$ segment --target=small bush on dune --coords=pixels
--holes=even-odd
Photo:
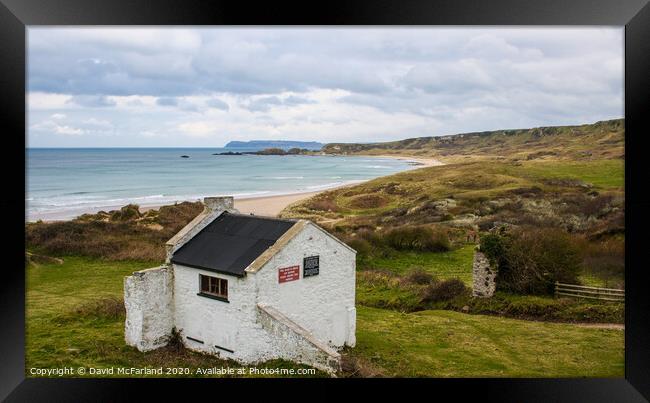
[[[156,222],[165,228],[166,233],[173,235],[181,229],[203,210],[203,204],[200,202],[184,202],[173,205],[160,207],[158,214],[156,218]]]
[[[328,199],[322,198],[324,199],[317,199],[310,201],[306,206],[311,210],[322,211],[329,212],[327,211],[336,212],[340,211],[339,207],[334,200]]]
[[[349,205],[353,208],[360,209],[370,209],[382,207],[388,203],[388,200],[384,197],[379,195],[371,194],[365,194],[356,197],[350,201]]]
[[[202,204],[185,202],[172,206],[162,206],[157,214],[150,214],[162,228],[153,229],[141,224],[135,219],[104,221],[108,214],[98,214],[94,217],[86,217],[82,220],[75,220],[47,223],[31,223],[26,225],[25,241],[27,247],[37,252],[55,256],[74,255],[86,256],[111,260],[141,260],[159,261],[165,258],[164,243],[197,215],[202,210]],[[138,206],[131,205],[110,213],[117,217],[135,216]]]
[[[384,234],[384,239],[389,246],[397,250],[408,250],[438,252],[449,251],[451,246],[447,232],[441,229],[434,230],[431,227],[421,226],[415,227],[403,227],[390,230]]]
[[[431,284],[423,289],[423,293],[422,300],[425,302],[436,302],[447,301],[461,295],[466,292],[466,286],[460,279],[450,279],[449,280],[445,280]]]
[[[125,206],[124,206],[119,210],[113,211],[110,217],[111,221],[125,221],[134,220],[141,217],[142,215],[139,210],[139,206],[134,204],[130,204]]]

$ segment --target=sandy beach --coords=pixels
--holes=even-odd
[[[255,197],[235,198],[235,208],[245,214],[253,214],[263,216],[276,216],[285,208],[292,203],[309,198],[319,193],[330,190],[339,188],[353,186],[363,182],[362,181],[349,183],[327,189],[316,191],[278,195]],[[415,163],[408,170],[434,166],[444,165],[444,163],[433,158],[412,157],[396,155],[371,155],[375,157],[397,159]],[[52,221],[71,220],[70,212],[64,213],[52,213],[38,217],[46,222]],[[149,210],[161,208],[161,205],[140,205],[140,211],[144,212]],[[80,209],[73,214],[78,215],[86,213],[95,213],[101,209],[87,210],[89,209]],[[117,206],[105,207],[100,210],[106,211],[118,209],[123,206]]]

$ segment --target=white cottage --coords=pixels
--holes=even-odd
[[[189,349],[214,354],[248,364],[279,358],[307,364],[326,371],[335,371],[340,365],[339,347],[355,345],[356,312],[355,307],[355,251],[310,221],[281,219],[238,214],[231,197],[211,197],[204,200],[205,210],[167,242],[167,260],[164,266],[136,272],[124,280],[126,314],[125,341],[143,352],[167,345],[174,328],[178,331],[182,341]]]

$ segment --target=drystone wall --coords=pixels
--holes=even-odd
[[[473,262],[473,295],[476,297],[490,297],[494,294],[496,287],[496,283],[495,279],[497,273],[495,269],[491,267],[489,260],[481,251],[475,251]]]

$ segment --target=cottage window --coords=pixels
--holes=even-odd
[[[228,280],[210,276],[203,275],[199,275],[200,279],[200,291],[199,295],[205,296],[227,301],[228,297]]]

